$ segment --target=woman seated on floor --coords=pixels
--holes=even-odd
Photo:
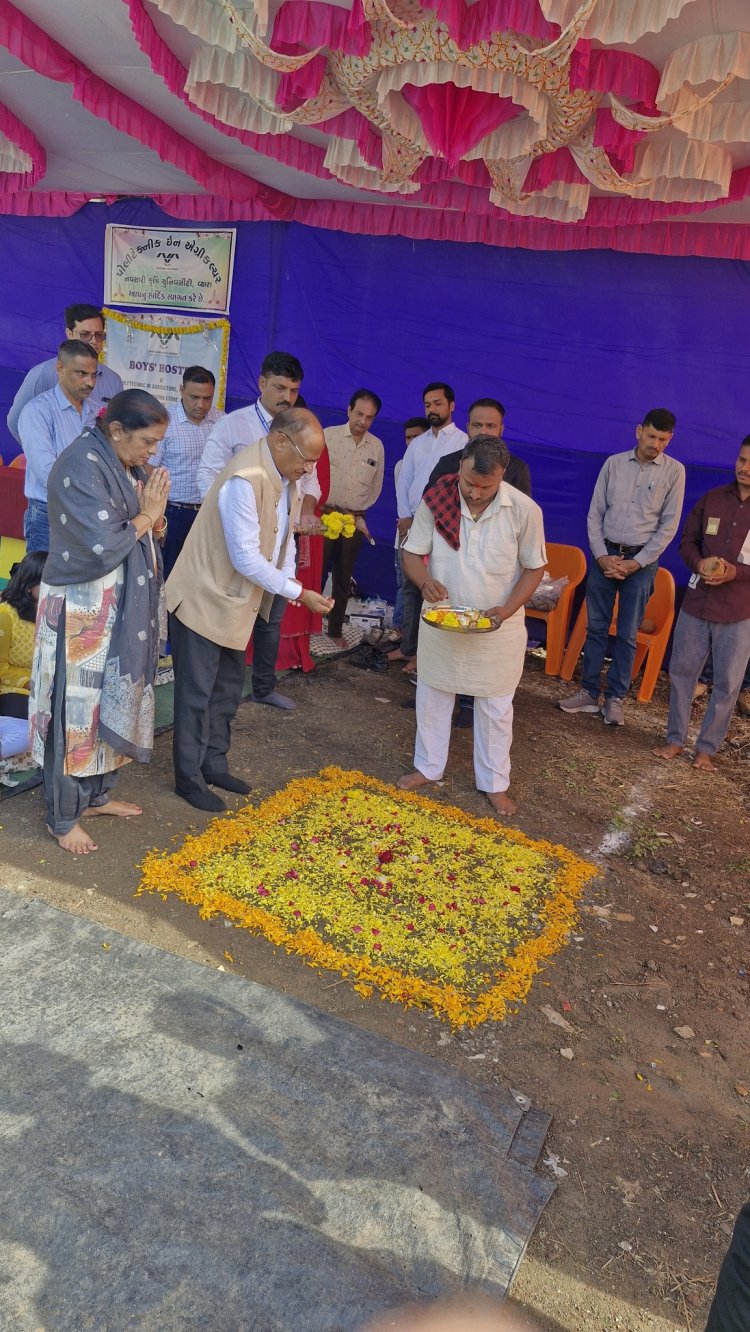
[[[160,634],[161,553],[154,538],[163,535],[170,478],[161,467],[147,475],[144,466],[165,433],[169,414],[160,402],[144,390],[126,390],[113,397],[100,417],[55,461],[48,480],[50,547],[41,585],[29,715],[33,758],[43,768],[48,830],[64,850],[83,855],[98,848],[79,821],[88,815],[140,815],[139,805],[110,799],[118,768],[132,759],[148,762],[153,745],[154,689]]]
[[[35,625],[40,584],[47,555],[45,551],[28,553],[19,563],[13,566],[8,584],[0,593],[0,716],[27,719],[29,711],[29,692],[35,636]]]

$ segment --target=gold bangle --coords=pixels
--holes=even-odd
[[[162,521],[162,526],[157,530],[155,526],[152,528],[154,537],[161,541],[166,535],[168,528],[168,521],[165,516]]]
[[[146,511],[139,510],[137,516],[143,516],[147,518],[149,524],[149,528],[153,529],[154,525],[154,521]]]

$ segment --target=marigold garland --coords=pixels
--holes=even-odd
[[[342,536],[348,538],[354,535],[356,528],[355,517],[351,514],[346,514],[333,510],[322,514],[320,519],[324,532],[324,536],[328,539],[334,540]]]
[[[221,914],[317,966],[354,979],[357,992],[429,1008],[458,1028],[504,1017],[509,1005],[524,1001],[536,972],[565,944],[576,917],[576,898],[598,870],[563,847],[529,839],[524,834],[413,793],[401,792],[361,773],[328,766],[315,778],[297,779],[260,805],[214,820],[203,834],[188,837],[176,853],[153,851],[145,858],[139,892],[175,893],[198,908],[203,919]]]
[[[185,324],[171,325],[156,322],[157,316],[151,319],[140,319],[103,306],[102,313],[106,321],[114,321],[145,332],[158,334],[168,332],[174,335],[195,335],[216,329],[221,329],[221,343],[219,377],[216,387],[215,404],[222,411],[225,405],[230,323],[226,317],[204,318],[197,316]],[[106,350],[99,355],[99,360],[106,364]]]

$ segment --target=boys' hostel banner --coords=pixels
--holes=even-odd
[[[105,303],[120,306],[153,307],[161,309],[180,308],[212,313],[228,313],[230,303],[236,233],[234,229],[210,230],[192,230],[179,228],[142,228],[108,224],[105,237]]]
[[[201,319],[189,314],[174,314],[145,311],[128,314],[104,307],[103,313],[106,323],[107,337],[105,359],[107,364],[121,376],[125,388],[141,388],[150,392],[169,408],[177,404],[184,371],[191,366],[199,365],[213,372],[216,381],[215,406],[224,410],[230,325],[226,318]]]

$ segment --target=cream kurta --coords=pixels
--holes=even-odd
[[[541,509],[533,500],[502,481],[495,499],[475,523],[461,496],[460,550],[454,551],[435,529],[434,518],[424,501],[419,504],[405,547],[406,552],[429,556],[430,575],[448,589],[448,603],[485,609],[504,604],[524,570],[543,568],[547,562]],[[425,684],[447,692],[459,692],[475,697],[501,697],[513,694],[522,673],[527,636],[523,606],[496,631],[484,634],[463,634],[445,632],[420,621],[418,647],[418,676]]]

